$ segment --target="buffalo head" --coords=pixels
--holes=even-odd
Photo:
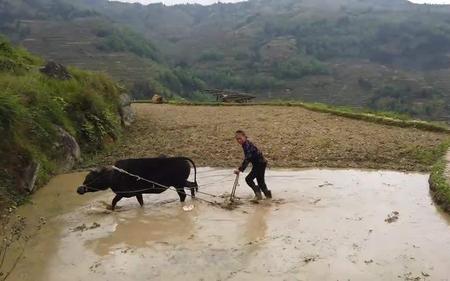
[[[82,185],[77,188],[77,193],[81,195],[88,192],[94,192],[104,190],[112,186],[112,177],[114,170],[110,167],[101,167],[103,168],[98,168],[90,171],[86,177]]]

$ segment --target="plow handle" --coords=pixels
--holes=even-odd
[[[236,189],[239,182],[239,174],[237,174],[236,177],[232,190],[230,197],[230,201],[233,201],[235,196]]]

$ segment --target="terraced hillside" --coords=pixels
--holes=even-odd
[[[118,22],[128,25],[141,34],[153,40],[171,60],[173,65],[188,65],[210,87],[239,89],[252,92],[261,99],[296,99],[342,105],[363,106],[378,110],[398,111],[422,118],[450,120],[450,89],[447,80],[450,67],[450,43],[449,6],[416,5],[406,0],[340,0],[334,1],[254,0],[233,4],[220,4],[208,6],[192,5],[166,6],[159,4],[145,6],[99,0],[77,0],[86,6],[108,15]]]
[[[19,1],[11,0],[2,0],[0,4],[0,31],[16,43],[20,43],[31,51],[40,55],[48,60],[53,60],[68,65],[72,65],[85,69],[107,73],[127,87],[136,98],[148,98],[157,93],[168,98],[192,98],[196,89],[201,88],[202,81],[197,79],[187,71],[168,66],[163,54],[155,47],[152,41],[113,20],[107,15],[103,15],[89,8],[80,7],[75,1],[55,0],[41,0],[37,1],[23,0]]]
[[[395,111],[426,119],[450,121],[450,85],[447,78],[450,72],[450,7],[417,5],[404,0],[341,0],[337,1],[255,0],[232,4],[165,6],[161,4],[143,5],[104,0],[19,0],[2,0],[0,4],[0,30],[40,55],[87,69],[105,71],[124,83],[137,99],[147,98],[156,93],[168,97],[181,96],[187,99],[208,99],[198,92],[205,88],[234,89],[253,93],[261,100],[275,99],[296,100],[362,107],[383,111]]]
[[[22,22],[29,26],[29,33],[23,41],[23,46],[35,53],[42,54],[48,59],[90,70],[106,72],[118,80],[120,80],[130,85],[137,81],[145,80],[153,76],[161,69],[161,65],[149,58],[144,58],[130,52],[106,52],[99,50],[97,46],[101,44],[103,38],[96,34],[97,28],[105,24],[97,18],[82,18],[69,22],[60,22],[56,25],[55,22],[42,20],[30,20]]]

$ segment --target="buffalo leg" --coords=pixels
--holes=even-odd
[[[177,187],[176,189],[178,194],[180,198],[180,201],[183,202],[185,201],[186,195],[184,188],[185,187]]]
[[[188,181],[186,180],[185,186],[188,187],[197,187],[197,183]]]
[[[117,203],[122,199],[122,196],[120,195],[116,195],[112,201],[111,208],[114,212]]]
[[[198,191],[198,184],[195,182],[191,182],[186,180],[185,186],[191,188],[192,191],[192,188],[195,188],[196,191]]]
[[[137,199],[141,207],[144,205],[143,198],[142,194],[140,194],[136,196]]]

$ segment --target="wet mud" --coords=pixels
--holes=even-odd
[[[74,191],[84,178],[83,173],[58,176],[34,196],[32,202],[20,208],[17,213],[26,217],[30,224],[45,219],[46,224],[28,241],[24,256],[9,279],[14,281],[137,280],[368,280],[450,280],[450,219],[433,205],[428,189],[427,174],[380,171],[338,170],[269,170],[267,180],[275,199],[251,203],[251,191],[242,179],[235,195],[240,198],[228,209],[227,197],[233,185],[234,177],[229,170],[202,168],[199,172],[200,191],[225,196],[212,198],[199,193],[199,197],[218,202],[214,204],[188,199],[185,204],[180,204],[177,193],[168,191],[160,195],[144,195],[145,204],[142,209],[134,198],[120,201],[118,209],[113,212],[106,209],[114,195],[110,191],[79,196]]]

